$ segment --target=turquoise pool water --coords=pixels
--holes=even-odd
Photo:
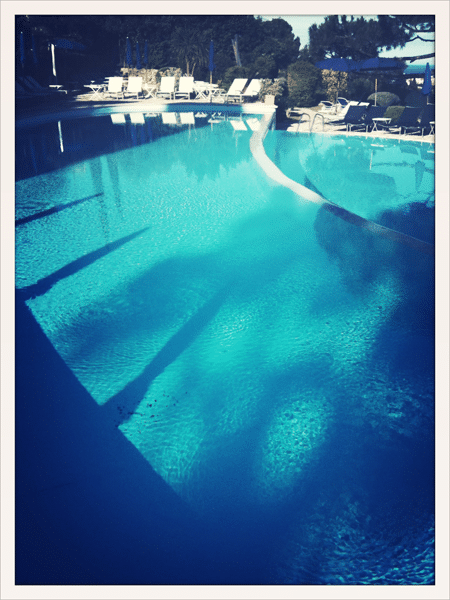
[[[195,116],[194,124],[164,123],[160,114],[150,114],[139,123],[114,124],[109,116],[60,122],[18,132],[16,199],[16,285],[46,336],[92,398],[174,491],[201,517],[238,540],[254,538],[254,562],[260,564],[259,583],[370,584],[432,584],[434,580],[434,257],[357,227],[273,184],[256,164],[248,146],[252,133],[247,116],[235,117],[246,129],[237,129],[222,115]],[[434,238],[434,156],[429,145],[310,136],[270,131],[265,142],[268,155],[286,175],[361,216],[431,243]]]

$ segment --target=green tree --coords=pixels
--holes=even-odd
[[[435,33],[435,19],[434,15],[379,15],[378,19],[381,35],[382,46],[388,50],[399,47],[403,48],[410,42],[417,40],[429,43],[430,45],[434,44],[434,39],[424,38],[422,34],[426,34]],[[434,57],[434,50],[429,53],[416,56],[405,57],[405,60],[416,60]]]
[[[435,32],[435,26],[434,15],[379,15],[375,18],[332,15],[325,17],[324,23],[320,25],[313,24],[309,29],[308,56],[313,63],[328,57],[337,57],[361,60],[377,56],[381,49],[391,50],[397,48],[404,48],[408,43],[417,39],[427,41],[422,34]],[[407,58],[415,60],[434,56],[434,52]]]
[[[320,100],[320,96],[322,92],[321,87],[321,71],[310,63],[305,61],[297,61],[288,67],[287,74],[288,96],[287,102],[290,106],[307,107],[316,106]]]
[[[185,72],[187,76],[193,76],[196,65],[205,65],[208,60],[208,52],[209,48],[208,41],[210,37],[210,32],[201,31],[191,26],[192,27],[176,27],[171,39],[171,47],[178,61],[179,66],[183,68],[185,64]]]
[[[337,57],[358,60],[362,60],[377,56],[379,45],[379,25],[375,19],[369,19],[332,15],[325,17],[324,23],[319,26],[315,24],[309,28],[309,52],[312,62],[316,62],[325,58]]]

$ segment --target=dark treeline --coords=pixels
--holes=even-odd
[[[136,66],[136,42],[139,43],[140,59],[143,67],[158,69],[176,67],[198,79],[209,78],[209,42],[214,41],[214,81],[222,79],[227,69],[238,66],[232,42],[237,36],[239,57],[241,66],[260,78],[274,78],[299,58],[300,40],[294,36],[291,26],[281,18],[268,21],[249,15],[80,15],[44,16],[30,15],[16,17],[16,40],[18,40],[20,31],[24,31],[26,60],[23,68],[20,61],[19,41],[16,45],[16,68],[37,71],[43,78],[51,76],[51,58],[48,43],[54,39],[63,38],[82,43],[86,48],[84,52],[58,49],[58,59],[62,65],[70,65],[70,76],[87,78],[113,74],[126,65],[126,37],[130,39],[132,50],[132,66]],[[38,63],[34,63],[32,51],[32,36],[34,41]],[[148,60],[144,65],[144,49],[147,42]],[[62,68],[61,77],[65,76]]]

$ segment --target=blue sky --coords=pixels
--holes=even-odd
[[[301,48],[309,43],[309,38],[308,29],[314,23],[318,25],[324,22],[325,15],[277,15],[287,21],[291,26],[295,35],[300,38]],[[407,44],[404,48],[398,48],[394,50],[380,52],[380,56],[385,57],[398,57],[424,54],[428,54],[434,51],[434,44],[423,42],[418,40]],[[429,59],[416,60],[415,64],[425,64],[427,61],[434,65],[434,58]],[[277,18],[275,16],[263,16],[263,19]],[[430,39],[434,39],[434,34],[430,36],[422,36]]]

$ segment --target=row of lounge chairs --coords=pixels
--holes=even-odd
[[[333,111],[321,110],[317,112],[316,116],[320,115],[323,119],[323,123],[334,128],[344,128],[348,131],[384,131],[391,133],[408,133],[434,134],[434,123],[435,107],[431,104],[423,107],[406,107],[396,121],[386,117],[388,106],[376,106],[365,103],[349,102],[344,99],[340,99],[347,103],[341,103],[341,107],[337,114]],[[287,117],[301,122],[305,113],[303,109],[294,107],[286,111]],[[299,126],[292,125],[287,131],[299,131]],[[312,130],[315,117],[310,123],[310,130]]]
[[[373,106],[364,106],[358,105],[349,107],[344,116],[340,119],[328,121],[332,126],[345,126],[347,131],[355,131],[362,130],[366,132],[377,130],[382,130],[391,133],[419,133],[423,136],[425,132],[430,133],[434,133],[434,105],[429,104],[425,108],[417,107],[405,107],[403,111],[396,122],[392,123],[390,118],[385,117],[387,107]]]
[[[129,96],[135,96],[137,100],[141,94],[143,98],[162,98],[171,100],[182,99],[190,99],[195,93],[195,99],[213,99],[219,102],[241,102],[257,99],[261,86],[261,80],[254,79],[247,85],[248,79],[235,79],[227,92],[215,85],[210,85],[204,82],[196,82],[193,77],[184,76],[179,79],[178,88],[176,88],[176,78],[172,76],[161,77],[160,86],[144,84],[141,76],[129,76],[126,86],[123,77],[110,77],[105,85],[93,92],[93,96],[107,98],[124,99]]]

